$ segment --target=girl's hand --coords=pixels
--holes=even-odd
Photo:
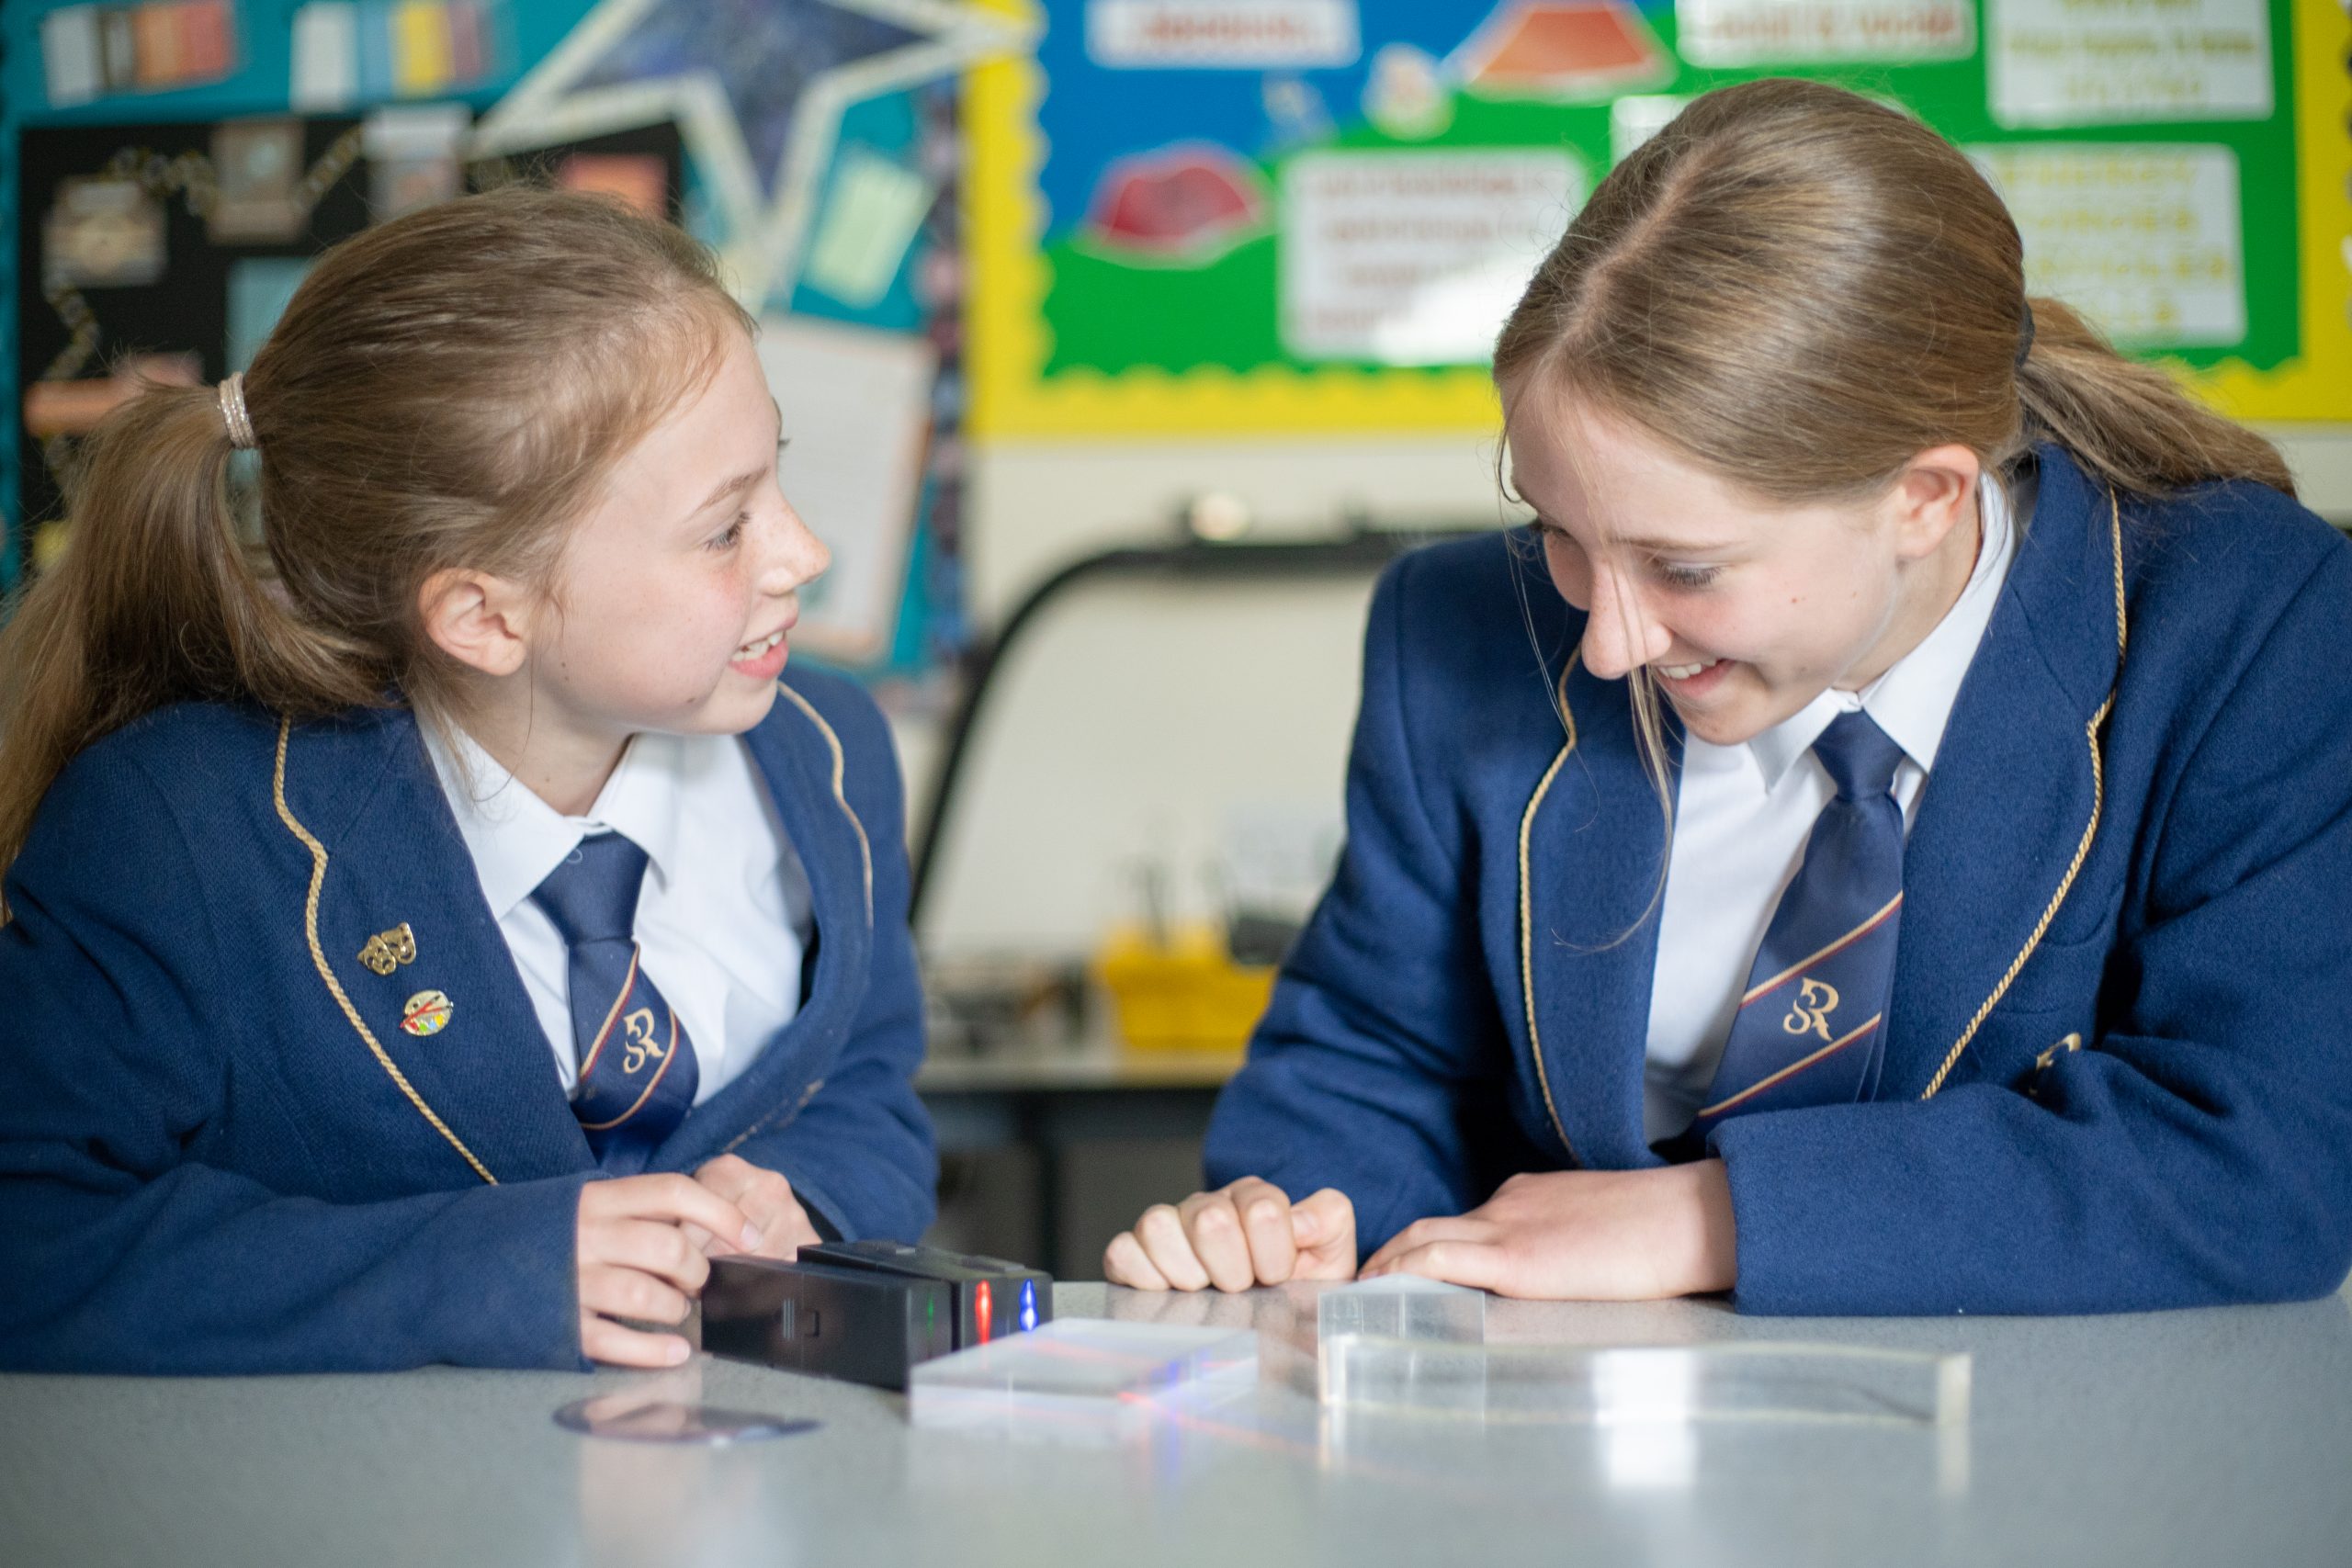
[[[690,1348],[683,1337],[628,1327],[615,1319],[673,1324],[682,1322],[709,1273],[706,1251],[688,1238],[687,1226],[697,1226],[707,1235],[733,1238],[734,1245],[713,1250],[757,1250],[763,1236],[735,1203],[684,1174],[668,1173],[590,1181],[582,1190],[577,1217],[576,1264],[582,1350],[591,1360],[634,1367],[668,1367],[686,1360]]]
[[[1573,1171],[1519,1175],[1505,1182],[1486,1204],[1460,1217],[1423,1219],[1406,1228],[1366,1260],[1363,1277],[1406,1272],[1518,1297],[1589,1300],[1647,1300],[1728,1290],[1736,1282],[1736,1235],[1725,1166],[1714,1160],[1631,1171]]]
[[[1255,1177],[1239,1179],[1218,1191],[1196,1193],[1176,1206],[1155,1205],[1109,1244],[1103,1264],[1106,1280],[1140,1289],[1196,1291],[1211,1285],[1228,1292],[1295,1280],[1348,1280],[1355,1275],[1355,1227],[1351,1200],[1337,1190],[1324,1189],[1294,1204],[1282,1190]]]
[[[783,1175],[731,1155],[723,1155],[701,1166],[694,1174],[695,1181],[734,1204],[760,1233],[760,1242],[746,1249],[759,1256],[788,1261],[795,1259],[799,1247],[817,1245],[821,1238]],[[689,1238],[709,1249],[710,1233],[698,1226],[689,1228]]]

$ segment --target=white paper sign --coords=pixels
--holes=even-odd
[[[1628,95],[1615,99],[1611,106],[1610,131],[1612,164],[1621,162],[1668,126],[1690,101],[1688,96],[1676,95]]]
[[[2001,192],[2022,233],[2029,291],[2064,299],[2123,345],[2223,346],[2241,342],[2246,331],[2238,167],[2233,150],[2213,145],[2046,143],[2029,146],[1972,149],[1972,155]]]
[[[1295,159],[1283,171],[1279,328],[1286,349],[1301,358],[1363,360],[1392,365],[1456,365],[1488,363],[1495,335],[1533,269],[1559,237],[1586,194],[1584,172],[1566,152],[1529,149],[1309,153]]]
[[[1091,62],[1104,68],[1192,68],[1274,70],[1345,67],[1356,62],[1361,47],[1355,0],[1090,0],[1086,12],[1086,44]]]
[[[780,458],[779,476],[786,499],[833,556],[831,570],[801,592],[802,618],[794,641],[820,655],[857,662],[887,653],[904,585],[917,509],[936,366],[934,352],[925,338],[789,316],[764,316],[756,348],[766,380],[780,407],[782,434],[790,444]]]
[[[1677,0],[1678,50],[1692,63],[1713,68],[1847,61],[1917,62],[1964,58],[1973,52],[1976,41],[1975,14],[1970,0]]]
[[[2273,113],[2272,62],[2267,0],[1989,0],[1987,66],[1991,113],[1997,123],[2011,127],[2062,126],[2138,120],[2266,118]]]
[[[41,19],[41,39],[47,101],[51,107],[69,107],[94,100],[106,91],[99,39],[99,8],[95,6],[76,6],[51,12]]]

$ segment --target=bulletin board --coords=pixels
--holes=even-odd
[[[2076,302],[2127,351],[2167,362],[2228,413],[2262,422],[2352,421],[2352,17],[2334,0],[1050,0],[1034,57],[984,66],[967,83],[975,431],[990,436],[1492,428],[1498,409],[1484,368],[1494,332],[1529,272],[1600,176],[1698,91],[1766,74],[1814,75],[1905,104],[1973,155],[2008,199],[2025,237],[2030,288]]]
[[[312,256],[334,241],[421,204],[521,176],[607,193],[678,220],[718,251],[730,289],[762,321],[758,350],[786,421],[786,491],[834,553],[834,569],[805,592],[797,646],[829,661],[877,676],[923,676],[952,664],[967,638],[961,606],[962,269],[958,264],[957,77],[969,64],[1025,39],[1019,26],[955,0],[166,0],[113,5],[11,2],[0,57],[0,375],[9,428],[0,441],[0,501],[8,523],[2,584],[71,536],[56,479],[78,437],[141,376],[209,383],[248,361]]]

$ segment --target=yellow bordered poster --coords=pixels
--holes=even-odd
[[[1038,29],[1036,52],[978,67],[966,90],[971,429],[980,437],[1299,434],[1491,428],[1497,417],[1483,344],[1530,256],[1626,148],[1704,87],[1770,73],[1820,75],[1904,102],[1978,157],[2020,214],[2035,288],[2081,302],[2129,348],[2174,365],[2230,413],[2264,422],[2352,421],[2352,77],[2344,69],[2352,24],[2335,0],[2123,0],[2084,9],[2018,0],[983,0]]]

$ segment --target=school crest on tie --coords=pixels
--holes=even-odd
[[[666,1055],[664,1048],[655,1038],[655,1020],[651,1008],[640,1008],[628,1014],[622,1021],[625,1032],[625,1052],[622,1064],[624,1073],[632,1077],[641,1071],[649,1059],[659,1060]]]
[[[1837,988],[1825,982],[1808,977],[1803,980],[1799,994],[1782,1021],[1783,1031],[1792,1034],[1814,1033],[1826,1042],[1832,1040],[1828,1021],[1838,1006],[1840,998]]]

